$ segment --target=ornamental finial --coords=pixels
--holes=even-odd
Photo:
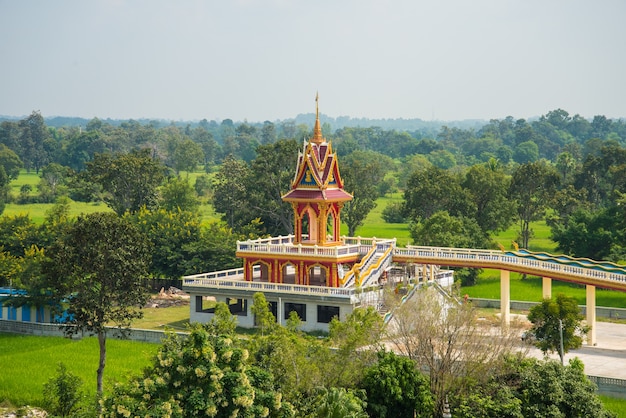
[[[324,140],[322,135],[321,124],[320,126],[319,115],[319,94],[320,93],[316,92],[316,99],[315,97],[316,105],[316,119],[314,127],[314,132],[312,140],[313,143],[320,144],[325,141]]]

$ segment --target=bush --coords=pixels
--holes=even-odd
[[[77,376],[68,371],[64,363],[59,363],[56,376],[51,378],[44,386],[43,393],[45,402],[48,406],[48,412],[55,416],[65,417],[74,416],[79,409],[81,401],[83,397],[80,387],[82,386],[82,380]]]

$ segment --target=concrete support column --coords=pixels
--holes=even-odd
[[[510,324],[510,272],[507,270],[500,270],[500,290],[501,316],[502,326],[508,327]]]
[[[595,290],[595,286],[591,285],[586,285],[586,317],[587,325],[592,327],[587,336],[587,344],[594,347],[597,343],[596,338],[596,307]]]
[[[548,299],[551,298],[551,285],[552,279],[547,277],[543,277],[542,280],[542,294],[544,299]]]
[[[428,280],[428,267],[426,264],[422,264],[422,275],[421,273],[422,280],[425,284]]]
[[[435,265],[430,265],[430,280],[433,281],[435,280]]]

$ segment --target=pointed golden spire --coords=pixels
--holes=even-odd
[[[325,141],[324,140],[319,119],[319,95],[316,91],[316,99],[315,97],[316,105],[316,121],[315,121],[313,137],[311,141],[312,142],[316,144],[320,144]]]

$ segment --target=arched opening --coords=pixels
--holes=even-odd
[[[318,226],[317,217],[315,211],[310,207],[308,207],[303,214],[302,223],[302,241],[309,244],[313,244],[317,243],[318,239]]]
[[[318,264],[310,267],[308,271],[309,281],[309,285],[314,286],[326,286],[327,282],[327,268],[324,267]]]
[[[260,261],[252,265],[252,269],[253,273],[252,275],[253,281],[260,282],[269,282],[270,274],[270,269],[268,264],[264,262]]]
[[[297,267],[292,263],[288,262],[283,265],[282,270],[282,279],[283,283],[290,284],[296,284],[297,282]]]

